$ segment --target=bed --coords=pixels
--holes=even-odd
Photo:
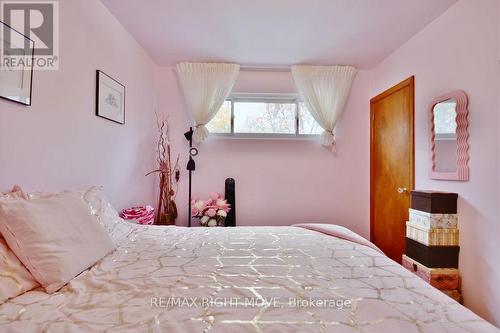
[[[38,288],[8,301],[0,306],[0,332],[274,332],[499,332],[496,328],[453,300],[427,284],[379,252],[366,241],[358,241],[362,237],[345,239],[300,227],[266,227],[198,228],[146,226],[132,225],[124,222],[125,232],[118,249],[75,278],[58,292],[50,295]]]

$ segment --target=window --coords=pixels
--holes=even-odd
[[[226,100],[218,113],[207,126],[211,133],[220,134],[232,135],[281,136],[296,136],[317,135],[321,133],[322,129],[307,110],[305,104],[295,99],[263,98],[240,98],[235,97]]]

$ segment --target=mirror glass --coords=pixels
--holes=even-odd
[[[457,124],[456,120],[457,114],[456,109],[457,101],[452,98],[435,104],[432,111],[434,118],[434,152],[435,160],[434,171],[439,172],[457,172]]]

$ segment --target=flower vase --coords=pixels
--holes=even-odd
[[[161,213],[160,221],[159,225],[175,225],[176,218],[175,214],[169,213],[163,213],[162,215]]]
[[[201,218],[200,220],[199,218],[200,226],[203,227],[224,227],[225,218],[211,218],[207,219]]]

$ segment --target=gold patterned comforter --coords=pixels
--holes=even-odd
[[[77,277],[57,293],[49,295],[39,289],[24,294],[0,306],[0,332],[293,332],[454,332],[497,332],[497,329],[372,248],[313,231],[295,227],[195,228],[136,226],[116,251]]]

